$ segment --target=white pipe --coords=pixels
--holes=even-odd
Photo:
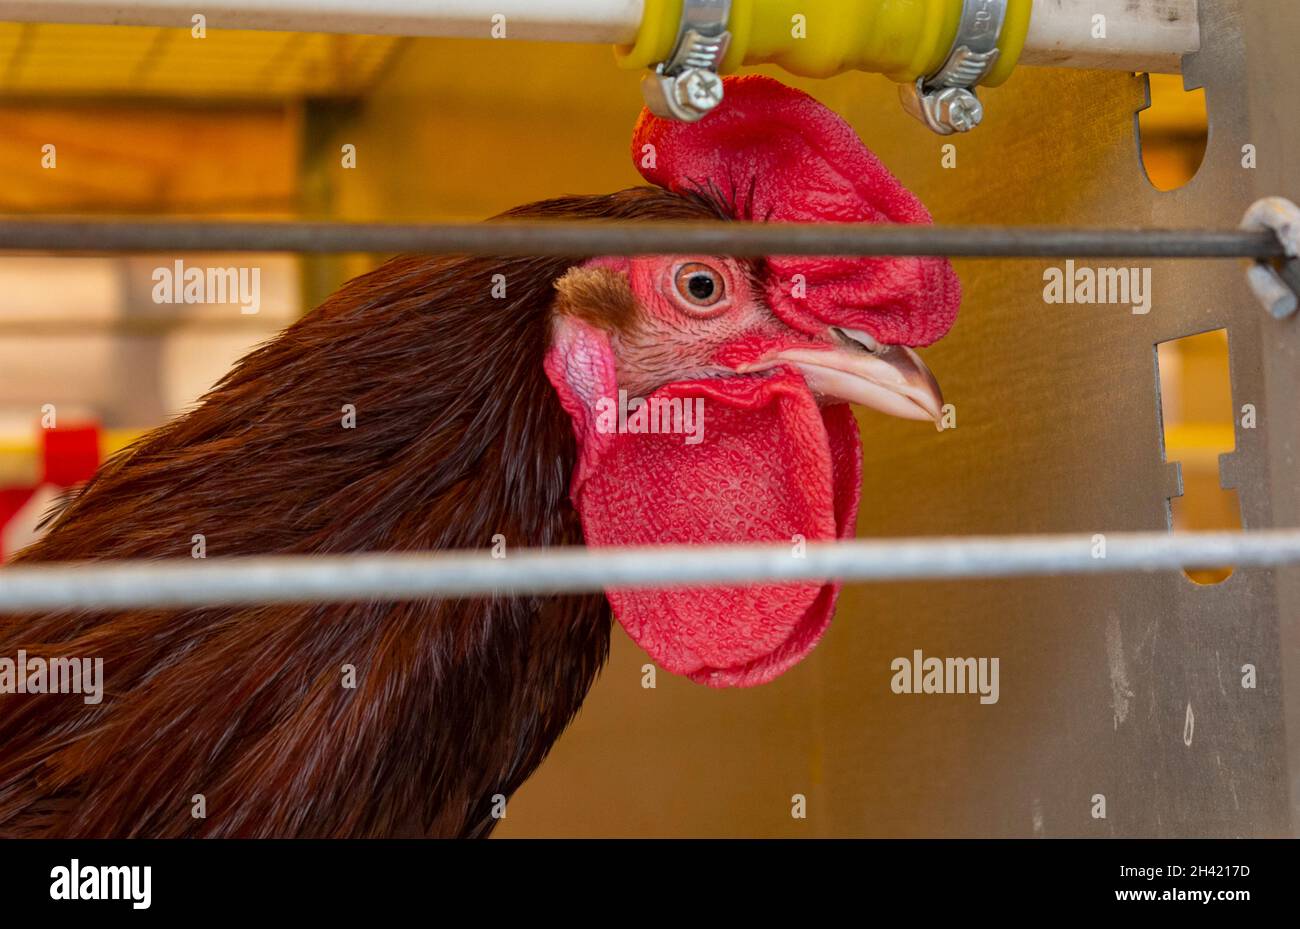
[[[130,3],[107,0],[0,0],[0,21],[159,26],[191,28],[193,15],[203,13],[208,29],[236,29],[471,38],[496,38],[622,44],[634,42],[642,16],[644,0],[212,0],[139,0]],[[499,14],[505,19],[500,23],[493,18]]]
[[[1024,51],[1019,60],[1021,64],[1075,68],[1180,73],[1182,56],[1200,48],[1198,0],[1034,0],[1033,13]]]
[[[667,546],[615,549],[571,547],[509,551],[498,560],[485,551],[299,556],[286,555],[146,561],[23,564],[0,569],[0,613],[86,608],[170,608],[264,603],[378,601],[447,597],[594,592],[613,588],[702,587],[773,581],[883,581],[1130,572],[1218,566],[1267,567],[1300,563],[1300,529],[1226,533],[1135,533],[865,540],[807,545]]]
[[[493,15],[504,15],[505,38],[619,44],[633,42],[643,14],[643,0],[213,0],[139,0],[133,3],[108,0],[0,0],[0,21],[166,26],[190,28],[193,14],[203,12],[209,28],[486,38],[493,37]],[[1034,0],[1033,16],[1021,63],[1082,68],[1177,72],[1182,55],[1200,47],[1196,0]],[[1105,17],[1105,39],[1094,36],[1097,15]]]

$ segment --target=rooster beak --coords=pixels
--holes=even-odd
[[[771,360],[794,364],[802,373],[811,391],[829,399],[858,404],[901,418],[940,421],[944,403],[938,383],[926,365],[910,347],[895,345],[882,345],[867,333],[840,327],[831,327],[828,334],[833,345],[826,348],[801,347],[778,352]]]

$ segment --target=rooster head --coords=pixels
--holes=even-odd
[[[570,489],[588,546],[784,542],[793,546],[854,536],[863,458],[850,402],[909,419],[938,420],[943,403],[937,384],[912,348],[932,343],[952,327],[961,293],[949,261],[930,258],[769,257],[759,262],[706,255],[600,257],[573,268],[558,280],[552,340],[544,366],[578,435],[579,458]],[[842,119],[810,97],[763,76],[728,78],[724,105],[699,124],[674,123],[643,112],[633,134],[632,154],[645,179],[674,194],[707,202],[724,219],[791,222],[929,223],[926,208],[890,174]],[[808,655],[830,623],[839,584],[765,583],[740,588],[607,591],[614,613],[631,637],[666,669],[712,686],[745,686],[769,681]]]

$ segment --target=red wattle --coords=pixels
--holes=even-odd
[[[856,422],[846,404],[819,408],[799,373],[785,368],[773,374],[672,383],[653,393],[649,400],[703,401],[703,427],[697,444],[688,443],[686,434],[613,432],[593,414],[601,399],[618,397],[605,335],[578,323],[548,354],[547,370],[574,422],[581,452],[570,494],[580,514],[587,544],[594,547],[669,544],[783,543],[796,558],[799,544],[853,537],[860,487],[862,458]],[[728,587],[606,592],[615,615],[626,631],[663,668],[712,686],[746,686],[768,682],[809,654],[829,624],[839,587],[833,584],[789,583]]]

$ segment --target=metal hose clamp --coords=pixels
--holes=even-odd
[[[932,75],[919,77],[914,85],[901,86],[900,94],[905,109],[935,132],[944,135],[970,131],[982,122],[984,108],[973,90],[992,70],[1000,54],[998,43],[1006,17],[1008,0],[964,0],[960,24],[950,53],[942,67]]]
[[[698,121],[719,105],[723,98],[723,82],[717,72],[730,43],[731,35],[727,28],[732,0],[683,0],[682,14],[676,43],[670,57],[642,78],[642,92],[648,108],[659,117],[687,122]]]

